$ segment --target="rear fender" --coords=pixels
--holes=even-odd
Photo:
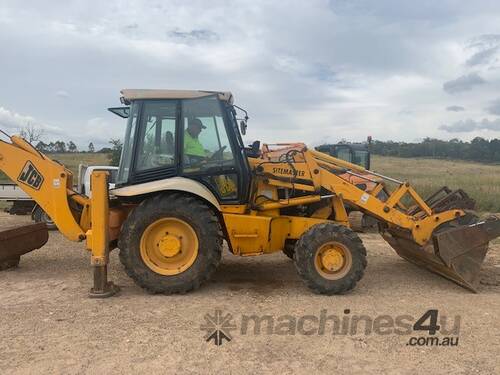
[[[110,194],[119,197],[131,197],[164,191],[179,191],[186,192],[201,198],[209,203],[220,212],[221,210],[220,204],[215,196],[209,189],[199,182],[197,181],[182,177],[174,177],[171,178],[155,181],[134,185],[127,186],[110,190]]]

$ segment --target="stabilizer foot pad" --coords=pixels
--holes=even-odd
[[[120,292],[120,287],[116,285],[112,282],[111,281],[106,284],[105,288],[101,289],[90,288],[89,297],[92,298],[106,298],[111,297],[115,295]]]

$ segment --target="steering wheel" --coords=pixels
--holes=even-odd
[[[208,159],[208,160],[212,161],[220,159],[221,161],[222,159],[223,153],[227,146],[222,146],[222,147],[211,155]]]

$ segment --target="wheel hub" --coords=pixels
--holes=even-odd
[[[342,249],[335,248],[330,248],[326,249],[322,252],[320,256],[321,258],[321,262],[324,268],[330,271],[335,272],[339,270],[344,266],[345,262],[345,256]]]
[[[352,256],[347,246],[341,242],[335,241],[331,241],[322,245],[316,252],[314,265],[318,273],[323,277],[330,280],[338,280],[345,276],[349,271],[352,265]]]
[[[180,238],[174,235],[168,234],[161,238],[157,245],[161,254],[168,258],[173,257],[178,254],[181,250],[181,243]]]
[[[150,269],[159,274],[170,276],[180,274],[189,268],[195,261],[198,255],[198,248],[199,244],[197,235],[192,226],[186,222],[180,219],[172,217],[166,217],[158,220],[150,224],[145,230],[141,238],[140,245],[140,252],[142,260]]]

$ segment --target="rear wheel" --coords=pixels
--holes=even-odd
[[[222,249],[222,234],[218,218],[211,209],[203,202],[193,197],[177,193],[159,195],[144,201],[130,214],[123,226],[119,241],[120,253],[120,259],[128,275],[140,286],[153,293],[171,294],[176,293],[184,293],[197,288],[210,277],[220,262]]]
[[[322,223],[314,226],[302,235],[295,247],[295,262],[297,270],[306,285],[316,293],[330,295],[344,293],[354,288],[356,284],[362,277],[367,264],[366,251],[359,237],[347,227],[331,223]]]

